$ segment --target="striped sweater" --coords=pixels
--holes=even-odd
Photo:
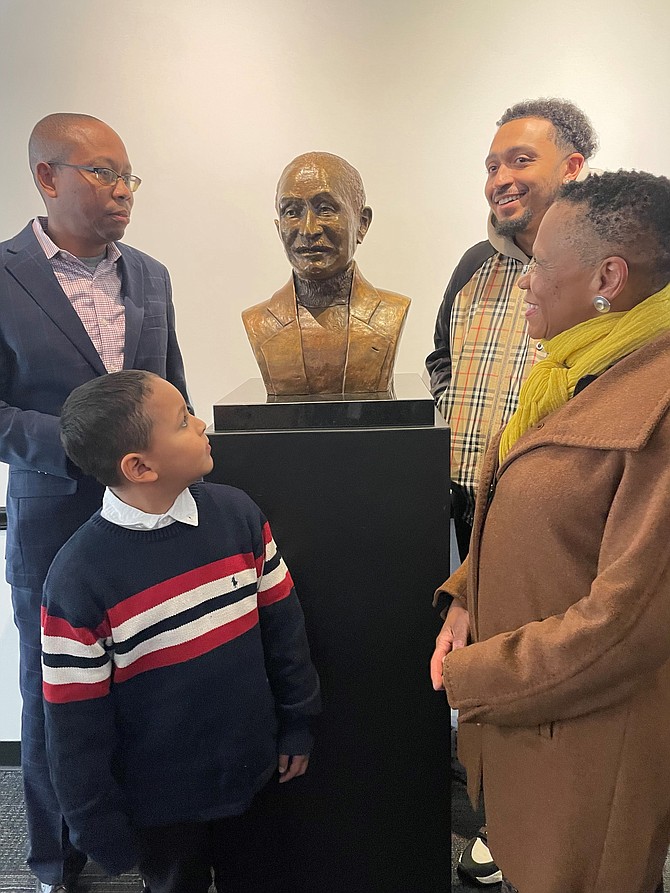
[[[54,786],[74,844],[113,874],[131,868],[138,858],[135,828],[189,821],[201,821],[241,813],[275,770],[278,753],[298,754],[310,752],[309,718],[319,712],[319,681],[310,660],[302,613],[289,573],[275,545],[269,526],[256,506],[241,490],[200,482],[190,487],[198,506],[198,527],[177,523],[155,531],[129,530],[106,521],[98,512],[59,550],[46,579],[43,612],[43,685],[48,753]]]

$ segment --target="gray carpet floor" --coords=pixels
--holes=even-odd
[[[34,893],[36,882],[23,861],[26,848],[26,829],[21,774],[18,769],[0,769],[0,893]],[[81,877],[79,889],[82,893],[140,893],[142,886],[139,876],[123,875],[117,878],[109,878],[93,865],[88,865]]]
[[[35,880],[23,862],[26,845],[26,830],[20,770],[14,769],[0,769],[0,893],[35,893]],[[482,815],[472,811],[462,783],[455,778],[452,785],[452,891],[471,891],[476,889],[460,880],[455,869],[460,854],[466,842],[477,830],[482,823]],[[142,886],[138,875],[128,874],[115,878],[106,877],[96,866],[89,864],[82,875],[78,890],[82,893],[140,893]],[[666,890],[670,890],[670,858],[665,869]],[[499,885],[488,887],[493,893],[498,893]]]

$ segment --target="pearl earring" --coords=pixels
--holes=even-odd
[[[594,307],[599,313],[604,314],[609,312],[611,308],[611,304],[608,299],[600,295],[595,296],[592,302]]]

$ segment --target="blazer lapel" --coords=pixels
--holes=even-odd
[[[9,273],[24,290],[42,309],[53,322],[99,374],[104,374],[106,370],[79,317],[57,280],[50,264],[32,231],[32,226],[28,225],[13,241],[7,248],[6,268]]]
[[[297,317],[296,301],[292,278],[285,286],[273,295],[267,309],[278,321],[282,327],[273,336],[262,344],[261,350],[267,365],[270,378],[278,393],[300,394],[308,392],[308,384],[304,364],[300,332]]]
[[[142,266],[138,258],[128,251],[127,246],[117,243],[117,246],[121,252],[121,288],[124,301],[125,319],[124,368],[129,369],[134,368],[135,361],[144,318],[144,275]]]
[[[348,393],[375,392],[379,390],[382,373],[390,345],[388,338],[370,326],[369,322],[380,302],[378,292],[359,272],[355,264],[350,303],[350,318],[349,323],[347,360],[345,372],[344,391]]]

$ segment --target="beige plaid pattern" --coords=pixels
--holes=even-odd
[[[438,401],[438,407],[451,427],[451,478],[466,491],[468,503],[464,518],[471,523],[480,464],[490,440],[509,419],[517,407],[519,390],[532,365],[544,356],[529,340],[526,330],[524,292],[515,286],[523,266],[519,260],[497,253],[487,260],[457,295],[451,312],[450,331],[452,370],[450,387]]]
[[[33,222],[33,230],[52,267],[55,276],[79,317],[107,371],[114,372],[123,369],[125,334],[125,311],[121,290],[121,281],[117,265],[121,253],[114,243],[108,244],[106,256],[93,272],[75,256],[58,248],[45,231],[49,220],[45,218],[36,218]]]

